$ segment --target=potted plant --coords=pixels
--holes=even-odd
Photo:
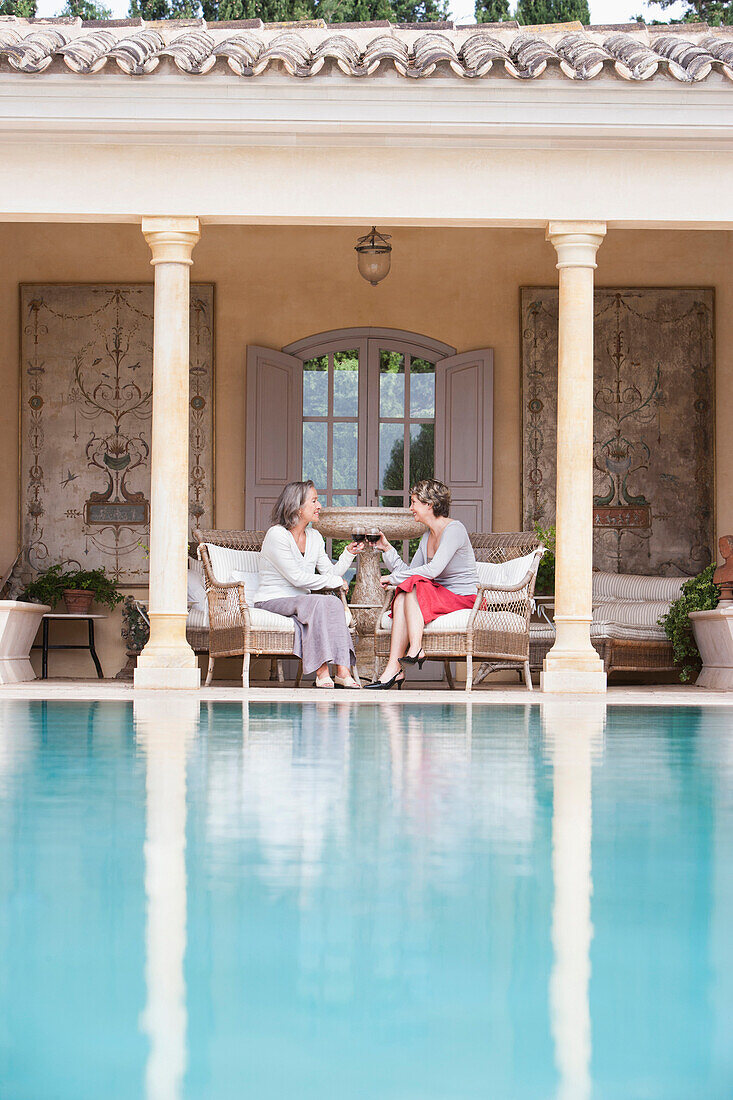
[[[132,595],[127,595],[124,599],[122,609],[122,625],[121,636],[126,642],[126,664],[117,674],[115,678],[119,680],[133,680],[137,659],[148,640],[150,631],[149,622],[137,600]]]
[[[702,661],[690,616],[690,612],[707,611],[716,608],[720,599],[720,587],[713,582],[713,575],[716,568],[715,564],[711,564],[697,576],[690,579],[683,584],[679,598],[672,603],[668,612],[659,620],[672,644],[675,663],[680,666],[680,680],[685,683],[701,670]]]
[[[553,596],[555,585],[555,564],[556,530],[554,525],[544,529],[537,521],[532,528],[546,550],[539,563],[535,586],[535,596]]]
[[[79,570],[63,571],[62,564],[56,564],[38,575],[36,579],[26,586],[22,598],[27,601],[47,604],[55,608],[63,596],[69,614],[88,614],[94,601],[113,609],[122,599],[114,580],[107,575],[103,567],[92,570]]]

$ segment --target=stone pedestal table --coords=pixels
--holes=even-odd
[[[371,527],[381,530],[388,540],[401,552],[400,541],[420,537],[426,528],[416,521],[409,510],[388,508],[329,507],[322,510],[319,518],[318,529],[325,538],[344,539],[351,543],[354,529],[367,530]],[[367,542],[365,548],[356,558],[356,579],[350,602],[359,641],[357,647],[357,658],[362,674],[374,657],[373,634],[378,614],[383,602],[383,590],[380,583],[381,552],[373,549]]]

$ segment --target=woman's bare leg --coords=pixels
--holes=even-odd
[[[393,618],[390,645],[390,652],[387,664],[379,679],[386,682],[402,670],[398,659],[405,654],[408,643],[408,631],[405,610],[405,594],[398,591],[392,605],[392,614]]]
[[[422,647],[422,642],[425,623],[420,608],[416,590],[413,588],[405,597],[405,613],[409,644],[407,654],[412,657],[418,655]]]

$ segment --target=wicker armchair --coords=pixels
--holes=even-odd
[[[541,553],[540,542],[533,532],[497,534],[474,534],[470,536],[478,562],[502,563],[538,551],[531,567],[517,583],[500,587],[480,583],[473,607],[466,617],[467,612],[456,612],[440,617],[426,627],[423,637],[423,647],[427,658],[443,660],[450,688],[455,687],[450,668],[450,660],[467,660],[466,691],[471,691],[474,683],[473,659],[483,662],[475,678],[477,683],[490,672],[505,668],[522,669],[528,690],[532,690],[529,662],[529,624],[532,611],[534,586]],[[384,603],[375,628],[375,660],[374,679],[379,676],[381,659],[388,657],[391,631],[385,624],[385,612],[389,609],[395,590],[391,587],[386,590]]]
[[[280,617],[267,612],[253,613],[246,603],[244,584],[237,582],[221,582],[215,577],[206,544],[209,543],[229,549],[260,552],[265,532],[238,531],[197,530],[193,533],[198,544],[198,555],[203,567],[209,610],[209,657],[206,681],[207,686],[211,683],[216,657],[243,656],[242,686],[249,688],[250,656],[267,656],[272,658],[293,657],[294,628],[275,625]],[[260,627],[256,621],[262,615],[273,621],[273,626]],[[346,612],[350,615],[343,590],[338,591]],[[299,663],[295,686],[300,684],[303,666]],[[358,684],[358,671],[355,666],[352,672]]]

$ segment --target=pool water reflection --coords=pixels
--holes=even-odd
[[[473,705],[323,704],[210,704],[170,699],[135,704],[0,704],[0,1090],[3,1100],[302,1098],[410,1100],[728,1097],[733,1090],[730,1026],[733,1017],[733,713],[726,709],[605,708],[604,702],[501,708]]]

